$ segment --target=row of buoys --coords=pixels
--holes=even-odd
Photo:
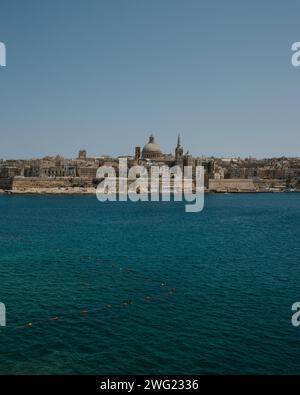
[[[134,303],[133,299],[127,299],[129,300],[124,300],[117,304],[113,304],[107,303],[102,308],[87,310],[89,309],[85,309],[75,312],[75,311],[58,316],[58,315],[51,317],[50,320],[54,322],[62,320],[67,317],[70,316],[86,315],[96,313],[105,310],[110,310],[116,307],[124,307],[132,305]],[[119,271],[126,274],[131,274],[140,279],[152,282],[159,283],[161,287],[167,287],[167,282],[161,280],[157,278],[151,278],[150,276],[146,276],[133,269],[127,267],[123,267],[118,265],[113,262],[105,262],[110,264],[113,267],[118,268]],[[15,329],[19,329],[33,326],[47,322],[50,319],[46,319],[34,322],[28,322],[27,324],[19,325],[15,326]],[[142,298],[142,302],[148,302],[163,299],[159,296],[155,296],[147,295]],[[176,288],[174,287],[168,290],[164,296],[171,295],[176,292]]]
[[[19,329],[28,327],[32,327],[36,325],[44,323],[50,320],[51,321],[59,321],[69,316],[73,316],[93,314],[107,309],[113,309],[113,307],[117,307],[128,306],[132,305],[135,301],[133,299],[129,299],[127,300],[123,300],[120,304],[116,305],[110,304],[105,304],[102,308],[98,309],[90,309],[92,310],[85,309],[75,312],[65,313],[64,315],[60,316],[54,316],[49,319],[46,319],[35,322],[28,322],[27,324],[23,325],[17,325],[14,329]],[[143,301],[161,300],[162,298],[158,296],[153,296],[147,295],[142,298]],[[177,289],[173,287],[167,292],[165,296],[174,294],[177,290]]]

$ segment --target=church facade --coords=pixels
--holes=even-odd
[[[135,160],[141,164],[145,162],[148,163],[162,163],[170,165],[168,166],[179,165],[184,165],[184,164],[189,156],[187,152],[185,155],[182,145],[181,147],[180,135],[178,135],[177,145],[176,145],[174,154],[167,154],[163,153],[160,147],[157,143],[153,134],[149,135],[149,140],[142,149],[138,145],[135,149]]]

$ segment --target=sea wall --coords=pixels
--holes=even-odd
[[[216,192],[265,192],[273,190],[283,190],[286,188],[286,184],[284,180],[269,179],[263,180],[265,179],[209,179],[209,191]]]
[[[13,192],[26,193],[30,192],[35,193],[61,193],[84,192],[92,192],[95,190],[92,181],[92,179],[76,177],[45,178],[37,177],[14,177],[11,189]]]
[[[210,179],[209,182],[209,190],[212,191],[219,192],[238,191],[236,192],[243,191],[256,191],[256,187],[252,179]]]
[[[29,177],[16,177],[12,178],[0,178],[0,190],[4,191],[5,190],[11,191],[15,193],[95,193],[95,186],[92,178],[82,177],[59,177],[55,178]],[[285,181],[281,180],[268,179],[264,180],[248,179],[209,179],[208,191],[215,192],[263,192],[284,190],[287,187]]]

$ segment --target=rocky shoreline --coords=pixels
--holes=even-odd
[[[0,195],[64,195],[68,196],[75,195],[96,195],[96,188],[79,188],[76,187],[68,189],[47,188],[43,189],[37,188],[32,188],[24,190],[0,190]],[[229,191],[213,191],[205,190],[205,193],[218,194],[241,193],[249,193],[253,194],[254,193],[258,194],[263,193],[299,193],[300,190],[279,190],[281,191],[267,190],[263,191],[261,190],[257,191],[249,190],[235,191],[237,190]]]
[[[18,190],[14,189],[15,190],[0,190],[0,194],[11,195],[66,195],[95,195],[97,189],[93,188],[81,188],[75,187],[70,189],[52,188],[34,188]]]

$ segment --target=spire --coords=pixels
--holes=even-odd
[[[180,161],[182,157],[183,153],[183,149],[181,145],[180,134],[178,134],[177,147],[176,145],[175,152],[175,157],[176,161]]]
[[[178,138],[177,147],[180,147],[181,145],[180,138],[180,134],[178,134]]]

